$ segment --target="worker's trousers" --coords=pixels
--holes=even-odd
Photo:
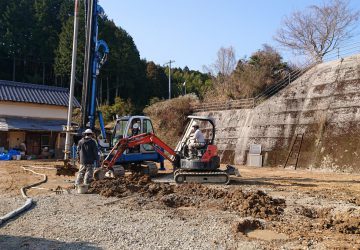
[[[196,150],[203,147],[207,144],[204,143],[192,142],[189,144],[190,157],[192,158],[197,156],[198,154],[198,150]]]
[[[90,184],[90,183],[92,180],[93,176],[94,164],[86,164],[84,165],[80,165],[80,169],[77,176],[75,183],[75,185],[86,184]]]

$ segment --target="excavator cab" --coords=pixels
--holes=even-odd
[[[156,163],[160,163],[160,167],[164,169],[164,158],[154,149],[153,145],[149,144],[142,144],[131,148],[127,148],[122,154],[115,162],[115,166],[121,166],[127,169],[141,169],[141,171],[149,172],[150,175],[157,175],[158,169]],[[154,133],[154,129],[151,120],[148,116],[123,116],[117,118],[112,134],[110,142],[110,149],[114,147],[119,141],[119,140],[133,137],[137,135],[142,134]],[[110,152],[106,152],[104,157]]]
[[[214,145],[215,133],[215,123],[213,119],[209,117],[195,116],[188,116],[188,122],[186,126],[185,130],[182,136],[175,149],[176,152],[184,158],[189,158],[190,156],[189,147],[188,147],[192,139],[193,133],[193,126],[195,123],[199,125],[200,130],[204,136],[205,140],[205,145],[197,148],[196,158],[201,158],[205,153],[208,145]]]
[[[187,125],[184,133],[175,150],[175,152],[179,155],[180,163],[174,174],[174,179],[176,183],[192,182],[203,183],[219,183],[228,184],[230,180],[229,175],[224,171],[220,170],[220,159],[218,155],[217,147],[214,143],[215,135],[215,122],[211,117],[195,116],[188,116],[189,121]],[[194,157],[189,155],[188,149],[189,141],[192,137],[193,130],[192,128],[195,123],[199,124],[199,128],[203,134],[205,139],[205,145],[199,148],[196,156]]]
[[[113,147],[120,139],[124,138],[128,138],[132,136],[135,136],[142,133],[154,133],[153,125],[149,117],[145,116],[124,116],[116,119],[116,123],[113,130],[110,146]],[[155,151],[152,145],[148,144],[140,145],[140,146],[136,152],[133,150],[128,151],[125,153],[150,153]]]

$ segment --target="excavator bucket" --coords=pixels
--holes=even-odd
[[[79,170],[69,161],[71,160],[64,160],[63,163],[64,163],[63,166],[56,166],[56,175],[73,176],[75,176],[75,173]]]
[[[93,174],[94,181],[95,180],[102,180],[104,179],[107,172],[111,170],[107,170],[106,168],[100,167],[101,168],[96,169]]]

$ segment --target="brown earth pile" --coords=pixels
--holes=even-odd
[[[246,216],[250,216],[258,218],[266,218],[275,217],[283,213],[286,206],[284,199],[275,199],[263,192],[259,190],[254,192],[244,192],[241,190],[236,190],[228,194],[224,200],[224,207],[229,210],[234,210],[239,211],[242,215]]]
[[[243,219],[234,223],[232,227],[233,227],[232,230],[233,234],[235,235],[240,232],[240,233],[245,234],[253,230],[258,229],[263,229],[264,227],[263,222],[262,224],[260,220],[250,218],[246,218],[244,219]]]
[[[161,183],[156,183],[152,182],[150,177],[147,175],[136,174],[132,174],[124,177],[113,179],[106,179],[92,182],[88,191],[90,193],[94,193],[102,195],[106,197],[125,197],[137,193],[147,194],[147,196],[154,196],[158,194],[165,195],[173,192],[173,187],[169,185]]]
[[[332,208],[318,208],[310,207],[300,206],[295,208],[295,212],[299,214],[308,218],[303,220],[301,226],[302,228],[306,228],[310,227],[312,229],[316,228],[316,229],[320,230],[324,229],[345,234],[360,234],[360,219],[359,212],[356,213],[357,210],[350,210],[346,212],[336,213],[335,214],[331,212]]]
[[[354,217],[350,214],[349,213],[345,213],[343,214],[328,218],[329,219],[324,220],[323,225],[322,225],[324,229],[327,229],[334,230],[341,233],[348,234],[360,234],[360,218],[358,217]]]
[[[152,201],[156,201],[168,207],[172,208],[193,206],[198,207],[205,206],[223,210],[235,211],[244,216],[250,216],[258,218],[272,218],[282,214],[285,206],[285,200],[281,199],[275,199],[261,191],[245,192],[238,188],[231,190],[218,189],[200,184],[193,183],[178,185],[172,185],[165,183],[155,183],[146,175],[133,174],[116,179],[107,179],[93,182],[89,189],[89,193],[96,193],[108,197],[112,196],[119,197],[125,197],[137,193],[142,195],[142,197],[153,197]]]
[[[275,199],[260,190],[251,192],[245,192],[242,190],[237,188],[230,191],[217,189],[206,186],[199,184],[193,183],[189,183],[191,184],[177,186],[175,190],[176,194],[188,197],[201,197],[207,200],[216,200],[221,201],[219,204],[222,209],[231,211],[235,211],[239,212],[242,216],[250,216],[260,218],[267,218],[276,216],[282,214],[286,205],[285,204],[285,200],[281,199]]]

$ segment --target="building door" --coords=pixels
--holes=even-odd
[[[50,140],[50,135],[46,134],[42,134],[44,135],[41,135],[41,147],[42,149],[46,147],[49,149],[51,147]]]
[[[0,132],[0,148],[8,149],[8,139],[7,132]]]
[[[36,133],[27,133],[26,139],[27,149],[27,154],[30,155],[40,155],[41,151],[41,139],[40,134]]]

